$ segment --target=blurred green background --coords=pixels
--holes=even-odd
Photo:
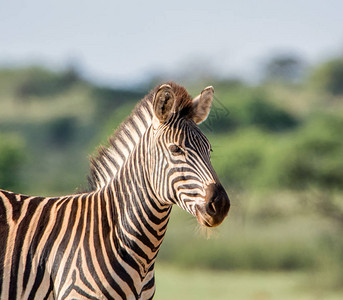
[[[185,86],[194,96],[210,83],[215,89],[215,98],[209,120],[201,126],[213,146],[212,162],[230,197],[232,205],[228,218],[219,228],[208,230],[198,227],[195,219],[178,208],[174,208],[167,235],[157,261],[157,299],[343,299],[343,137],[343,58],[339,57],[308,67],[298,57],[281,55],[270,58],[261,71],[261,81],[252,85],[234,77],[225,79],[212,76],[201,77]],[[106,144],[106,140],[139,100],[156,84],[164,79],[154,76],[143,85],[122,89],[99,85],[83,79],[77,68],[71,67],[56,71],[37,66],[0,68],[0,188],[31,195],[54,195],[69,194],[85,188],[88,171],[88,155],[95,153],[96,145]]]
[[[343,299],[343,51],[342,0],[304,0],[275,1],[271,0],[168,1],[85,1],[63,0],[57,1],[32,0],[28,1],[0,1],[0,188],[26,194],[43,196],[69,194],[86,189],[89,169],[89,158],[100,144],[106,144],[107,139],[140,99],[157,84],[172,80],[186,87],[194,97],[208,84],[215,87],[215,97],[210,117],[201,127],[213,146],[212,162],[230,197],[232,206],[228,217],[220,227],[210,230],[200,228],[193,217],[175,206],[156,266],[157,291],[155,299],[247,299],[251,300],[288,299]]]

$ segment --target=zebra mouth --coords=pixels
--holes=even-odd
[[[215,227],[221,224],[225,218],[227,214],[227,212],[225,215],[221,216],[210,216],[209,214],[205,213],[202,212],[202,209],[197,209],[196,212],[196,217],[199,224],[206,227]]]
[[[204,217],[203,212],[202,214],[198,208],[196,211],[196,217],[199,224],[206,227],[213,227],[217,225],[212,224],[212,222],[206,218],[206,214]]]

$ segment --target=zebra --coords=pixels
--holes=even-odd
[[[137,104],[133,112],[120,126],[109,140],[109,146],[99,148],[97,156],[92,158],[89,178],[90,188],[89,192],[59,197],[33,197],[0,190],[0,299],[152,299],[155,293],[154,264],[166,231],[172,206],[177,205],[194,216],[201,225],[211,227],[219,225],[229,212],[230,201],[210,162],[211,145],[198,126],[209,114],[214,92],[213,87],[207,87],[194,100],[185,89],[171,81],[155,88]]]

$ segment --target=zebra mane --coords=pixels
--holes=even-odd
[[[155,94],[160,86],[157,86],[137,104],[133,111],[127,118],[118,128],[108,140],[109,145],[107,147],[101,146],[98,149],[98,154],[94,157],[90,157],[90,174],[88,178],[89,185],[91,190],[97,190],[103,187],[114,178],[127,159],[145,131],[152,125],[153,111],[152,101]],[[192,99],[184,87],[180,86],[173,82],[166,83],[172,87],[176,97],[176,106],[179,111],[184,111],[188,113],[191,109],[192,103]]]

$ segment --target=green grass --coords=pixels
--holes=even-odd
[[[327,299],[333,300],[338,299],[343,299],[343,291],[338,291],[332,292],[315,286],[308,283],[311,277],[310,273],[300,272],[271,272],[213,271],[202,269],[198,270],[190,269],[180,269],[164,264],[161,265],[157,264],[156,269],[156,281],[157,287],[155,299],[160,300],[176,299],[180,300],[185,299],[189,300],[214,299],[218,300],[223,299],[246,300],[244,299],[265,300],[273,299],[282,300],[295,299],[299,300],[316,299],[316,300]]]

